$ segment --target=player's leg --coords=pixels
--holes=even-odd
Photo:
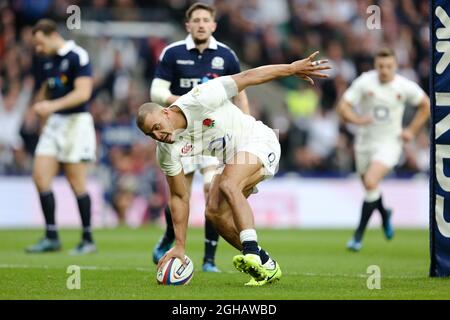
[[[242,245],[239,238],[239,232],[237,229],[233,219],[233,215],[230,207],[221,193],[219,188],[221,175],[215,175],[211,184],[206,202],[205,213],[205,218],[212,222],[219,234],[228,242],[238,250],[242,251]]]
[[[380,212],[382,219],[382,223],[384,232],[387,239],[392,239],[393,235],[394,235],[390,220],[392,211],[384,206],[382,198],[381,190],[379,189],[379,185],[383,178],[388,174],[391,169],[391,166],[386,164],[386,163],[375,160],[364,177],[363,181],[367,196],[372,201],[371,205],[375,207]]]
[[[348,245],[349,250],[359,251],[363,245],[361,244],[365,230],[372,214],[380,205],[381,199],[381,194],[378,187],[381,181],[391,169],[380,161],[374,160],[370,164],[366,172],[361,177],[365,192],[365,196],[362,207],[360,221],[352,239]],[[383,213],[387,215],[387,211]]]
[[[80,243],[75,249],[70,252],[73,254],[84,254],[96,252],[96,247],[92,236],[91,223],[91,199],[87,191],[87,179],[88,163],[84,162],[77,163],[64,163],[63,166],[64,172],[69,183],[76,197],[82,224],[82,238]]]
[[[169,205],[166,205],[164,212],[165,216],[166,226],[165,232],[156,245],[153,250],[152,256],[154,264],[157,264],[160,259],[171,247],[175,239],[175,235],[171,213]],[[192,183],[195,171],[185,174],[187,186],[189,194],[190,196]]]
[[[30,253],[34,253],[60,250],[61,246],[59,240],[55,218],[55,200],[51,185],[54,178],[58,172],[59,168],[59,164],[55,156],[45,155],[36,155],[34,161],[32,173],[33,181],[37,189],[45,221],[46,227],[45,237],[34,245],[27,248],[26,251]]]
[[[243,249],[243,244],[240,238],[240,233],[234,221],[234,216],[231,208],[223,195],[220,191],[221,175],[216,175],[212,183],[206,207],[206,217],[213,222],[220,235],[228,242],[241,252]],[[263,266],[267,275],[266,279],[261,281],[257,281],[252,277],[250,281],[245,285],[261,285],[278,281],[281,277],[281,270],[277,262],[271,259],[269,255],[265,250],[258,246],[259,254],[262,266]],[[250,177],[248,186],[246,186],[242,192],[245,198],[248,198],[253,192],[255,186],[261,180],[257,174],[255,177]],[[243,256],[241,256],[239,260],[239,270],[245,272],[245,266],[242,262]]]
[[[263,168],[263,164],[257,156],[249,152],[241,151],[236,154],[231,162],[225,166],[223,173],[220,177],[219,188],[220,191],[230,207],[235,225],[239,234],[239,238],[242,245],[242,249],[243,255],[235,256],[233,260],[236,268],[249,274],[258,281],[264,280],[267,276],[267,272],[261,265],[262,263],[258,243],[257,234],[255,229],[253,212],[243,191],[251,191],[254,186],[265,178],[265,171]]]
[[[206,272],[220,272],[220,271],[215,264],[215,256],[219,239],[219,235],[215,228],[213,223],[205,216],[205,224],[204,228],[205,232],[205,245],[204,252],[203,265],[202,269]],[[215,174],[217,166],[215,165],[203,168],[201,171],[203,178],[203,185],[205,200],[208,199],[208,196],[212,180]]]

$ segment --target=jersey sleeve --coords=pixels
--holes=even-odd
[[[353,106],[354,106],[359,103],[361,99],[363,94],[364,81],[364,77],[362,74],[361,76],[354,80],[349,88],[344,92],[343,99],[349,103]]]
[[[188,95],[192,96],[193,100],[199,105],[206,109],[213,111],[220,107],[228,100],[232,98],[237,95],[238,91],[236,83],[231,76],[224,76],[206,82],[193,88],[188,94]]]
[[[418,106],[422,100],[425,95],[425,93],[421,87],[416,83],[412,81],[408,80],[404,87],[406,95],[406,103],[409,105],[414,106]]]
[[[230,63],[226,71],[227,76],[228,75],[231,75],[236,74],[241,72],[240,65],[237,55],[235,54],[233,50],[230,49]]]
[[[174,176],[178,174],[183,170],[181,162],[180,156],[175,153],[173,148],[171,148],[171,145],[167,145],[162,143],[158,143],[157,148],[157,157],[159,165],[163,173],[167,176]]]
[[[83,49],[80,49],[77,56],[77,59],[75,59],[73,68],[74,72],[73,74],[75,79],[79,77],[92,77],[93,73],[88,53]]]
[[[173,66],[173,56],[171,51],[169,50],[163,50],[159,59],[159,61],[156,67],[155,74],[155,78],[158,78],[171,82],[173,81],[173,73],[174,75]]]

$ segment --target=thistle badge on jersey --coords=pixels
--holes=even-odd
[[[203,120],[203,125],[208,127],[209,128],[213,128],[215,124],[215,120],[209,119],[211,118],[207,118]]]
[[[218,56],[217,56],[213,58],[211,62],[211,67],[212,69],[216,69],[223,70],[224,68],[224,63],[225,63],[223,58]]]

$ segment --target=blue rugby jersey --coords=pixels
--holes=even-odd
[[[155,78],[159,78],[171,82],[170,90],[173,95],[182,95],[187,93],[194,87],[211,79],[226,75],[232,75],[240,72],[239,61],[234,51],[211,36],[208,48],[206,48],[201,54],[196,47],[191,35],[188,35],[186,39],[168,45],[162,52],[160,56],[158,65],[155,72]]]
[[[66,95],[74,89],[74,82],[77,77],[87,76],[92,77],[92,70],[87,51],[75,44],[75,42],[70,40],[65,42],[64,46],[60,48],[54,56],[45,59],[38,65],[39,79],[46,86],[49,100],[57,99]],[[83,112],[87,112],[87,102],[86,102],[76,106],[56,112],[60,114],[69,114]]]

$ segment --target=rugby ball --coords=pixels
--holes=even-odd
[[[170,259],[157,270],[157,283],[164,285],[186,285],[192,280],[194,269],[193,262],[189,257],[185,255],[186,266],[184,266],[179,258],[174,257]]]

